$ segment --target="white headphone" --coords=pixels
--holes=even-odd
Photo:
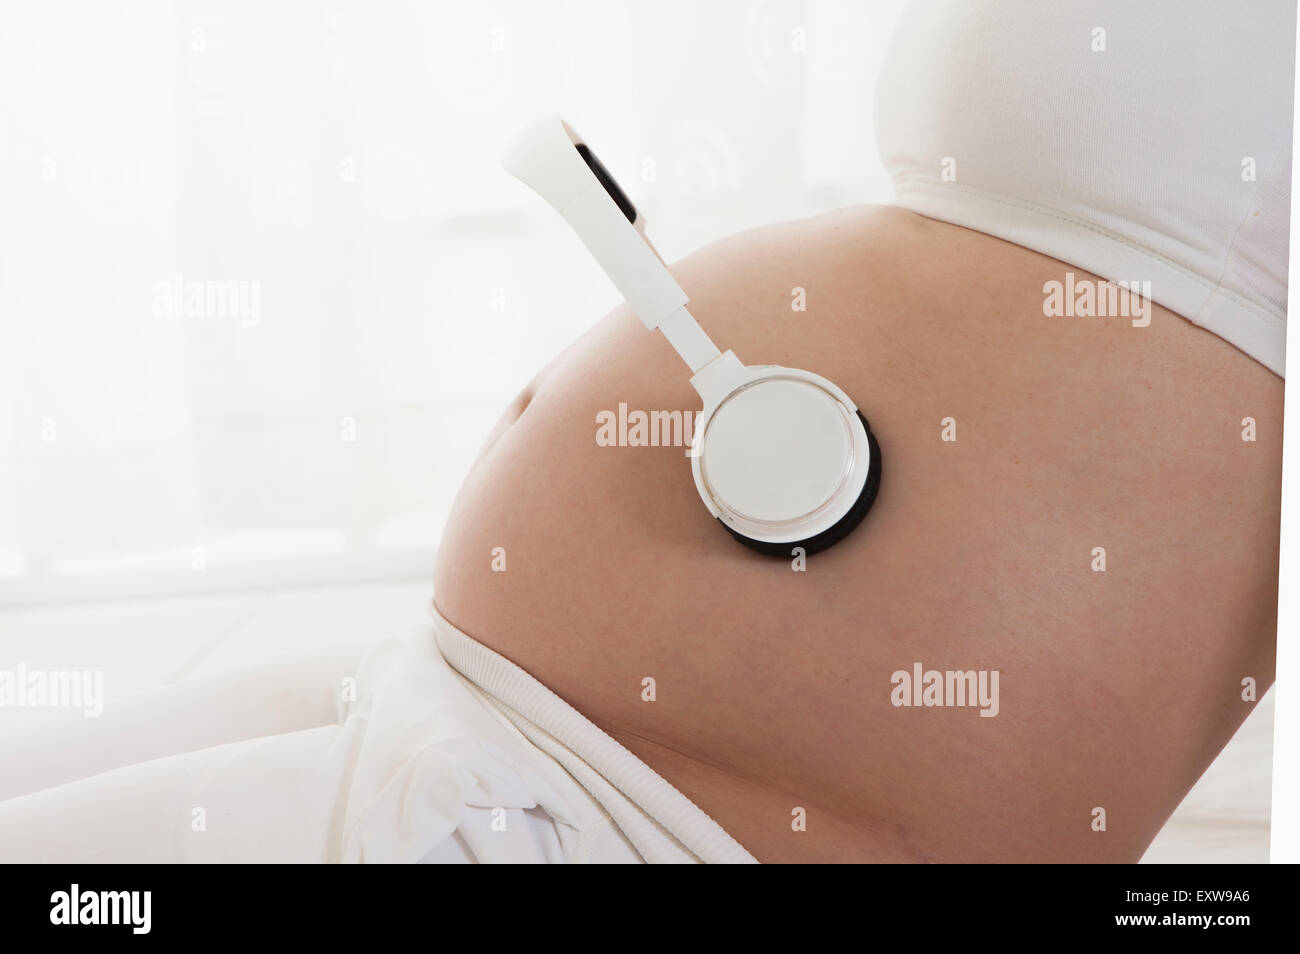
[[[704,401],[694,429],[691,459],[696,487],[707,508],[736,539],[764,553],[788,557],[796,546],[810,553],[832,546],[856,527],[873,504],[880,482],[881,452],[866,420],[846,393],[826,379],[806,371],[775,366],[744,366],[731,350],[721,353],[685,307],[689,300],[644,235],[644,221],[619,186],[579,136],[557,115],[533,123],[514,140],[501,159],[505,168],[545,199],[569,222],[648,330],[659,329],[693,372],[690,382]]]

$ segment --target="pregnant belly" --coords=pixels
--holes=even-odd
[[[890,208],[864,207],[736,236],[693,255],[674,268],[703,327],[747,363],[803,367],[841,384],[868,417],[884,452],[884,478],[874,510],[846,541],[805,561],[772,559],[740,547],[701,506],[676,429],[699,404],[674,353],[625,311],[615,312],[551,364],[510,411],[469,476],[446,529],[435,580],[436,603],[453,623],[527,669],[693,798],[761,859],[1134,860],[1249,710],[1243,679],[1264,690],[1272,679],[1280,476],[1282,381],[1234,348],[1154,304],[1144,317],[1047,317],[1043,307],[1053,282],[1094,282],[1086,272],[980,234]]]

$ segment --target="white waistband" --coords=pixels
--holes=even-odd
[[[447,662],[484,693],[485,697],[536,746],[560,763],[602,806],[647,862],[756,863],[756,859],[702,810],[640,760],[517,665],[471,638],[442,617],[431,603],[438,647]]]

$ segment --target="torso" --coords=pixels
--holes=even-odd
[[[662,340],[620,309],[559,358],[531,386],[521,418],[502,430],[472,471],[444,534],[434,598],[450,621],[522,666],[675,784],[762,860],[1135,860],[1251,707],[1241,699],[1244,678],[1272,683],[1280,480],[1282,380],[1220,340],[1154,304],[1148,328],[1123,319],[1044,317],[1044,282],[1094,277],[1012,244],[891,208],[865,207],[740,235],[693,255],[674,269],[704,329],[748,364],[790,364],[829,377],[855,398],[880,439],[885,464],[879,499],[858,531],[796,572],[790,562],[754,554],[731,539],[699,502],[682,447],[598,447],[596,417],[600,410],[698,408],[685,368]],[[926,669],[999,670],[1000,712],[990,719],[971,708],[895,707],[890,675],[918,663]],[[805,289],[807,311],[791,310],[793,289]],[[793,809],[806,809],[807,831],[792,830]],[[493,571],[493,548],[505,548],[506,571]],[[1245,417],[1254,418],[1257,441],[1242,441]],[[644,678],[655,679],[655,702],[642,701]],[[1107,811],[1106,831],[1093,830],[1097,807]],[[941,439],[950,417],[957,440]]]

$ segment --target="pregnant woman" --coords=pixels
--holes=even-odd
[[[694,411],[700,403],[676,354],[623,307],[549,365],[507,411],[467,478],[442,542],[434,588],[440,644],[454,666],[514,712],[530,704],[566,715],[533,741],[578,750],[579,763],[622,766],[589,786],[619,789],[662,831],[701,858],[795,861],[1135,861],[1274,678],[1295,4],[1276,0],[1241,8],[1207,2],[1056,4],[940,0],[915,4],[901,20],[877,90],[877,134],[897,199],[731,236],[672,266],[702,328],[746,362],[806,368],[840,385],[859,405],[879,439],[885,464],[878,498],[861,526],[833,547],[802,559],[765,556],[737,544],[702,507],[681,447],[601,447],[597,415],[619,407]],[[947,672],[980,674],[976,698],[953,699]],[[789,306],[795,288],[806,294],[806,312]]]

